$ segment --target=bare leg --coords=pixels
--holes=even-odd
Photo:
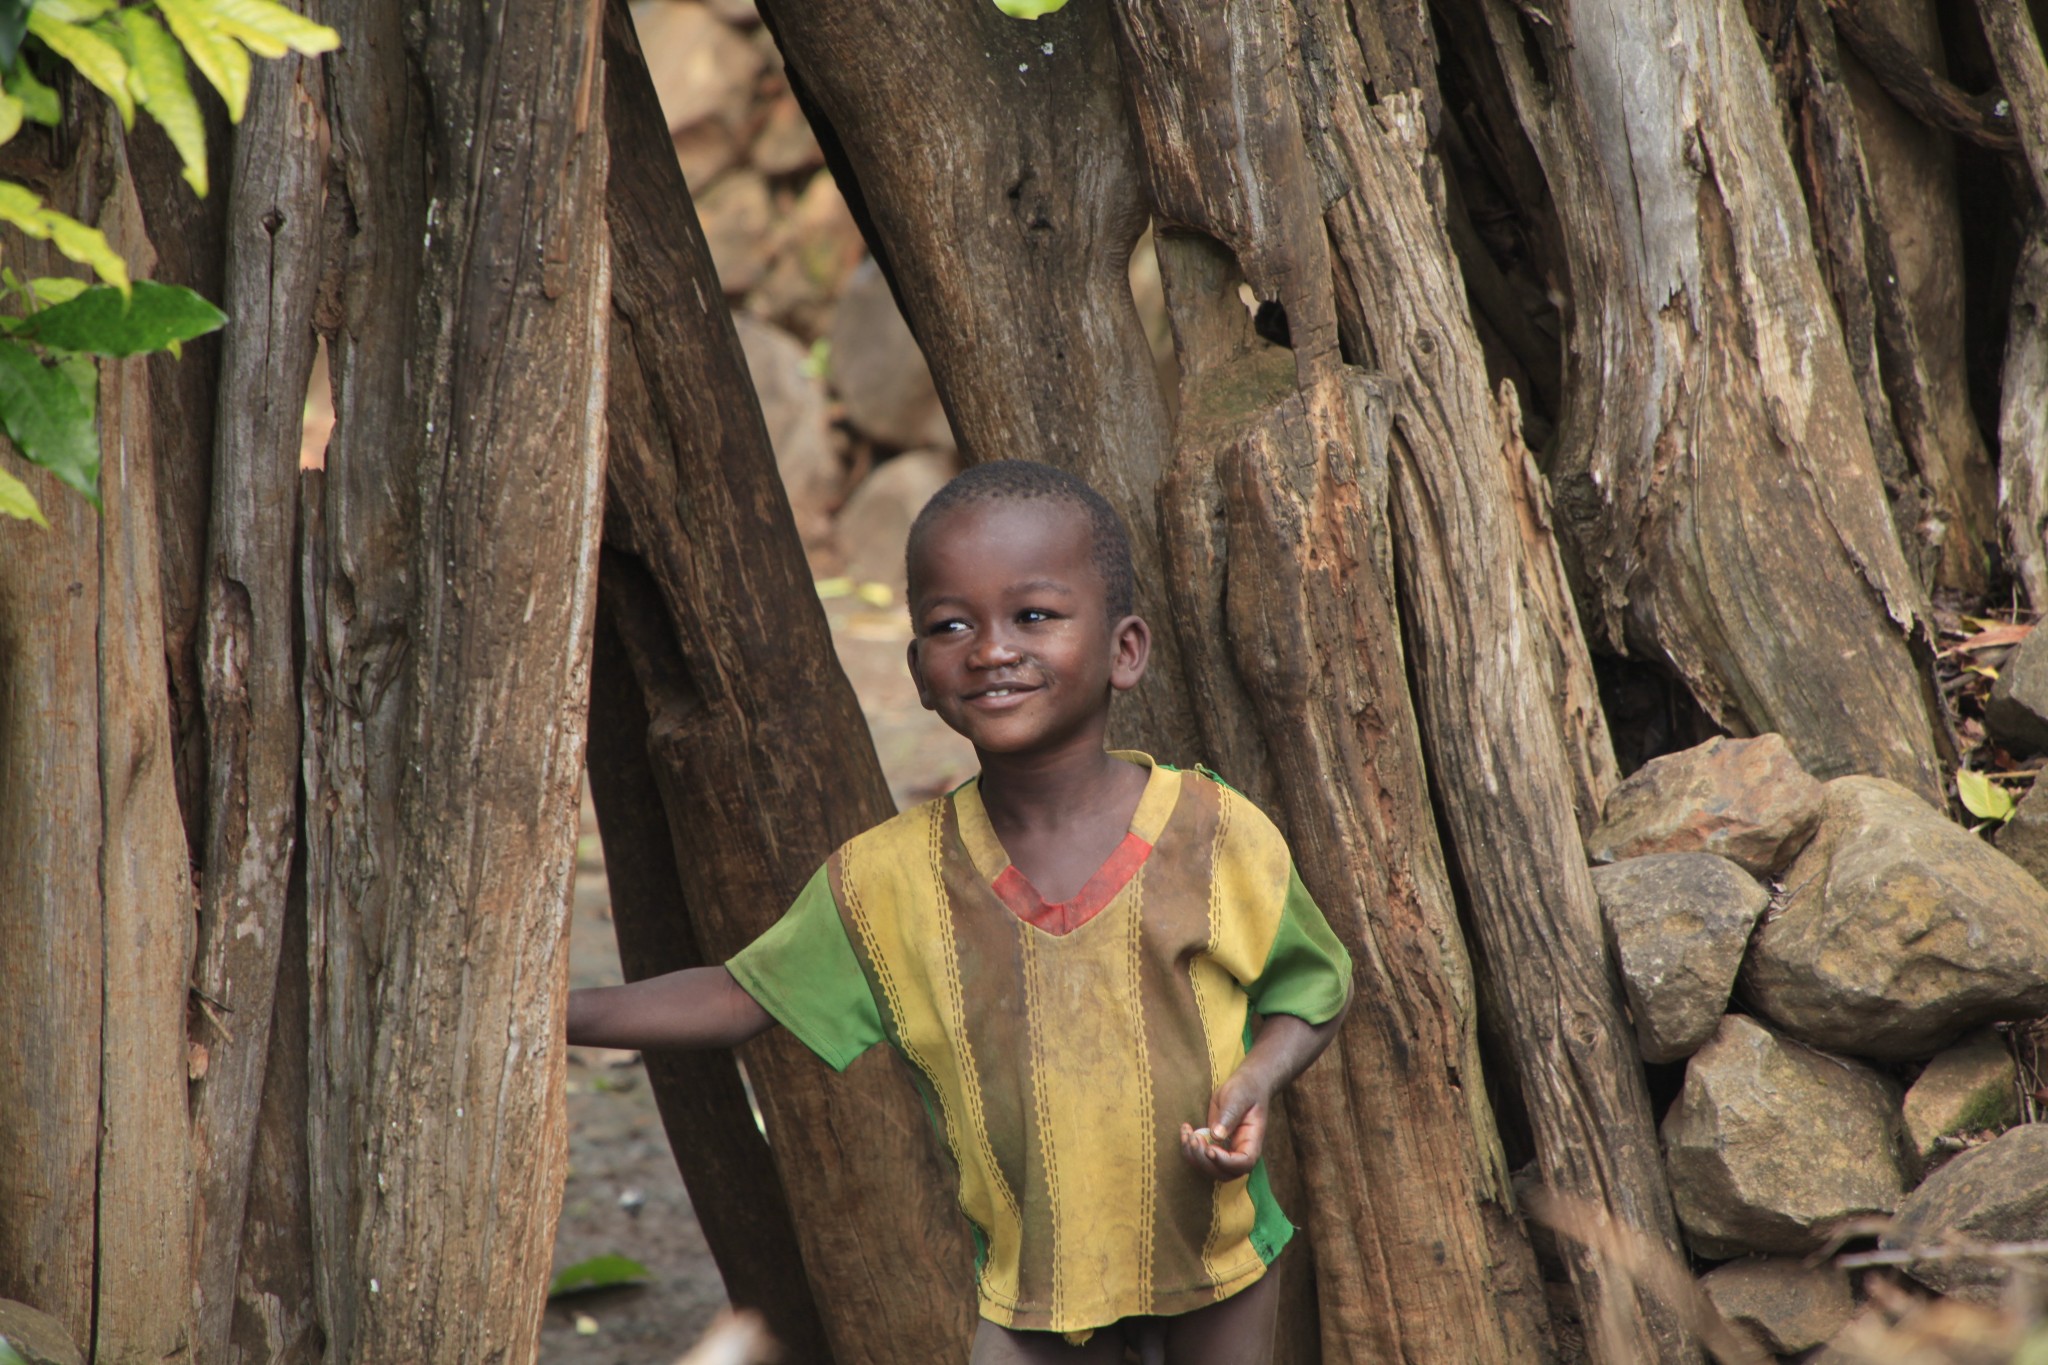
[[[1153,1320],[1163,1327],[1166,1365],[1270,1365],[1273,1354],[1279,1294],[1279,1275],[1277,1265],[1249,1287],[1218,1303],[1177,1316]]]
[[[1015,1331],[981,1320],[976,1327],[970,1365],[1090,1365],[1120,1365],[1123,1359],[1123,1334],[1117,1326],[1098,1330],[1084,1346],[1069,1346],[1059,1332]]]

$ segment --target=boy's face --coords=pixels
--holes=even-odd
[[[1150,632],[1138,616],[1109,619],[1102,576],[1095,563],[1088,519],[1079,510],[1057,500],[997,501],[963,506],[929,529],[912,570],[914,635],[907,657],[922,703],[986,754],[1033,754],[1078,741],[1099,748],[1112,694],[1135,686],[1144,673]]]

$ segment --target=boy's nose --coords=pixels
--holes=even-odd
[[[985,633],[977,643],[971,655],[971,662],[979,668],[1000,667],[1016,662],[1022,657],[1021,653],[1000,630],[993,630]]]

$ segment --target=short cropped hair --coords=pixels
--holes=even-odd
[[[915,574],[921,549],[935,526],[954,511],[989,502],[1059,501],[1069,505],[1088,519],[1093,561],[1103,581],[1108,615],[1112,622],[1132,613],[1134,598],[1134,575],[1130,537],[1122,518],[1100,493],[1076,476],[1052,466],[1023,459],[998,459],[969,467],[933,494],[915,519],[906,538],[906,564],[913,602],[916,592]]]

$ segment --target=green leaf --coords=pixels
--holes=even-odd
[[[0,1336],[0,1365],[28,1365],[27,1361],[6,1338]]]
[[[614,1253],[607,1253],[570,1265],[557,1274],[550,1283],[548,1294],[551,1298],[618,1286],[646,1283],[650,1277],[649,1269],[633,1259]]]
[[[276,58],[291,50],[310,56],[334,50],[341,44],[337,30],[309,20],[273,0],[200,0],[214,30],[237,38],[255,55]]]
[[[3,76],[7,92],[21,101],[26,119],[44,126],[55,127],[62,119],[61,103],[55,91],[37,78],[26,61],[18,61]]]
[[[248,51],[236,42],[215,32],[201,0],[158,0],[158,10],[193,63],[220,95],[227,107],[231,122],[238,123],[243,119],[251,74],[251,61]]]
[[[12,224],[31,237],[51,241],[65,257],[91,266],[101,279],[125,293],[130,287],[125,259],[112,250],[101,232],[44,205],[36,195],[19,185],[0,180],[0,221]]]
[[[123,357],[165,350],[171,345],[213,332],[226,323],[226,315],[203,297],[184,287],[140,281],[133,286],[132,296],[125,301],[118,290],[102,286],[87,289],[74,298],[30,314],[15,327],[15,336],[58,350],[114,357]]]
[[[31,0],[0,0],[0,66],[11,66],[16,61],[20,45],[26,32],[28,15],[31,8]]]
[[[1063,7],[1067,0],[994,0],[996,7],[1003,13],[1013,18],[1034,20],[1057,11]]]
[[[0,514],[17,519],[31,521],[48,530],[48,523],[27,485],[3,468],[0,468]],[[8,1358],[4,1351],[0,1351],[0,1363],[4,1363]],[[0,1348],[6,1345],[4,1338],[0,1338]]]
[[[2010,819],[2017,805],[2011,794],[1981,773],[1962,768],[1956,775],[1958,794],[1964,807],[1977,819],[2003,822]]]
[[[21,100],[0,90],[0,145],[8,142],[18,133],[25,116],[25,109]]]
[[[137,93],[143,107],[162,127],[183,161],[183,176],[198,196],[204,197],[209,191],[204,121],[187,77],[184,57],[176,40],[153,18],[139,7],[120,10],[117,20],[129,40],[134,76],[141,77],[142,89]]]
[[[29,281],[29,287],[38,306],[46,306],[69,302],[88,288],[88,282],[72,277],[37,277]]]
[[[105,37],[87,28],[51,17],[43,8],[37,8],[29,14],[28,30],[54,53],[69,63],[88,81],[114,102],[125,127],[133,127],[134,104],[127,87],[129,66],[117,47]]]
[[[92,402],[81,394],[73,376],[45,363],[32,351],[17,342],[0,340],[0,425],[25,459],[42,467],[99,506],[97,488],[100,454]]]
[[[115,0],[35,0],[34,8],[51,18],[68,23],[81,24],[88,23],[105,15],[115,9]]]

